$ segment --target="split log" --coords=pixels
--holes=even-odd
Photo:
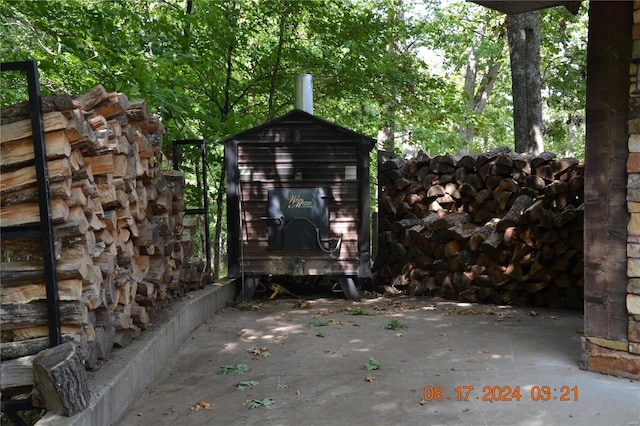
[[[159,160],[164,129],[158,119],[148,114],[144,100],[130,102],[124,94],[108,92],[100,85],[93,90],[64,104],[64,110],[48,110],[45,119],[45,141],[47,150],[58,281],[63,332],[73,333],[82,344],[81,355],[87,366],[93,365],[117,340],[123,345],[128,338],[135,338],[150,322],[146,307],[161,308],[169,298],[184,294],[189,287],[183,272],[192,248],[190,239],[183,237],[184,175],[179,172],[162,172]],[[30,239],[3,244],[3,248],[10,246],[6,253],[13,261],[0,268],[3,338],[17,340],[44,338],[48,333],[43,299],[46,295],[41,261],[32,261],[40,257],[40,240]],[[4,226],[39,223],[38,192],[35,182],[30,120],[16,111],[25,111],[23,106],[14,108],[10,118],[3,115],[0,142],[0,220]],[[113,312],[111,323],[94,327],[98,312]]]
[[[18,304],[4,303],[0,304],[0,315],[2,318],[2,326],[4,330],[10,330],[48,324],[47,306],[46,302],[36,301],[25,304]],[[80,302],[74,301],[68,302],[64,301],[59,303],[60,309],[60,321],[65,324],[72,325],[81,325],[88,323],[88,315],[86,306]]]
[[[535,200],[531,196],[527,195],[519,195],[514,201],[509,210],[506,214],[498,223],[495,230],[505,232],[503,231],[510,227],[518,226],[522,219],[524,212],[533,204]]]
[[[32,284],[22,284],[17,286],[7,287],[3,287],[0,296],[1,303],[6,304],[26,304],[36,300],[47,300],[47,294],[45,286],[41,282]],[[76,301],[81,300],[83,289],[83,281],[78,279],[72,279],[57,281],[58,297],[60,301]]]
[[[37,182],[36,170],[35,166],[30,166],[24,168],[0,174],[0,194],[6,194],[11,192],[20,190],[31,185],[35,186]],[[72,176],[69,160],[68,158],[55,159],[47,162],[47,167],[48,177],[50,182],[55,182],[64,180]]]
[[[27,138],[32,136],[32,125],[30,119],[22,120],[0,126],[0,143],[2,143]],[[43,114],[43,127],[45,133],[57,130],[65,130],[69,125],[69,121],[63,113],[59,111],[55,111]]]
[[[53,348],[45,350],[36,355],[33,360],[33,371],[35,386],[38,397],[42,399],[47,410],[66,416],[73,416],[88,407],[90,399],[90,394],[85,369],[77,349],[73,343],[67,342]]]
[[[31,137],[19,139],[0,144],[0,167],[2,171],[12,168],[16,168],[24,166],[34,161],[35,156],[34,151],[34,143]],[[51,160],[63,157],[70,157],[72,149],[69,141],[64,131],[58,130],[45,133],[45,147],[47,159]]]
[[[33,385],[33,372],[32,361],[35,355],[29,355],[24,357],[3,361],[0,364],[0,390],[4,393],[6,389],[25,387]]]
[[[0,343],[0,353],[3,361],[11,359],[21,358],[25,356],[34,355],[43,350],[48,349],[50,342],[49,338],[41,337],[27,340],[7,342]],[[70,334],[62,334],[61,338],[62,342],[70,342],[74,341],[74,335]]]
[[[0,221],[3,227],[40,223],[39,207],[39,203],[23,203],[13,205],[9,207],[0,207]],[[63,222],[68,218],[69,212],[69,207],[62,199],[52,199],[50,204],[51,212],[51,218],[54,224]]]
[[[0,271],[0,282],[4,291],[6,287],[23,285],[26,283],[44,282],[44,267],[42,261],[25,261],[3,262]],[[56,275],[59,280],[84,279],[88,278],[88,266],[92,260],[86,255],[75,256],[70,255],[60,259],[56,263]]]
[[[582,166],[575,160],[555,160],[553,155],[514,154],[507,149],[499,149],[476,157],[468,156],[453,164],[453,177],[449,176],[449,160],[438,157],[434,164],[419,164],[416,159],[398,159],[381,165],[381,203],[379,221],[379,252],[374,264],[374,279],[382,288],[393,283],[414,294],[418,291],[449,298],[498,303],[559,303],[571,299],[572,306],[578,306],[580,294],[570,282],[582,283],[582,260],[575,254],[582,252],[583,219],[575,221],[569,211],[579,211],[583,198]],[[426,277],[398,279],[407,264],[421,265],[434,272],[429,281]],[[524,289],[529,282],[529,289],[538,288],[534,293],[527,293]],[[478,266],[482,266],[482,272],[471,273]],[[470,219],[456,220],[463,213]]]
[[[70,94],[57,94],[59,95],[47,96],[41,96],[41,109],[42,113],[47,113],[57,111],[62,111],[77,108],[79,107]],[[2,107],[0,111],[0,116],[2,119],[2,125],[23,119],[30,116],[30,105],[28,101],[24,101],[19,103]]]

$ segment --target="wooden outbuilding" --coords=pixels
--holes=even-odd
[[[224,141],[227,184],[228,257],[229,277],[240,278],[242,282],[242,298],[246,300],[251,298],[260,279],[266,276],[283,276],[302,281],[311,277],[333,277],[339,283],[347,298],[355,300],[359,298],[355,285],[355,279],[368,277],[370,272],[370,225],[369,154],[375,143],[374,139],[327,121],[300,109],[295,109],[283,115],[232,137]]]

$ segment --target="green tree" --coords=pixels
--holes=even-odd
[[[76,0],[0,0],[0,57],[2,61],[37,59],[44,94],[83,93],[100,83],[107,89],[146,99],[150,110],[160,114],[167,132],[164,151],[169,159],[171,140],[204,138],[207,142],[207,172],[212,210],[216,275],[225,249],[224,186],[223,154],[219,141],[293,108],[294,75],[307,72],[314,75],[314,114],[373,137],[386,127],[398,153],[406,143],[434,154],[450,152],[477,152],[513,141],[509,70],[506,65],[505,16],[469,2],[415,2],[407,0],[240,0],[218,1],[192,0],[124,0],[102,1]],[[572,150],[580,153],[580,124],[583,116],[584,50],[586,30],[586,12],[574,17],[558,7],[541,13],[541,66],[547,141],[559,149],[565,149],[571,132],[576,135]],[[197,150],[184,151],[188,202],[197,206],[202,196]],[[18,80],[2,75],[2,104],[23,100]],[[441,62],[426,61],[424,50],[440,54]]]

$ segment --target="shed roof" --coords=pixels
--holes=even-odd
[[[335,130],[349,135],[358,138],[370,141],[371,148],[375,147],[376,139],[370,137],[323,119],[299,109],[294,109],[283,115],[268,121],[223,140],[221,143],[225,144],[233,140],[242,139],[242,138],[269,128],[279,124],[289,124],[287,123],[302,124],[317,123],[322,125],[331,127]]]
[[[521,1],[469,0],[474,3],[502,12],[508,14],[517,14],[557,6],[565,6],[572,14],[577,14],[581,4],[581,1],[556,0],[543,0],[533,1],[525,0]]]

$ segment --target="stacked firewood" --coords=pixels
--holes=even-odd
[[[379,169],[381,193],[379,204],[379,247],[374,266],[376,283],[391,293],[403,291],[409,294],[441,296],[450,299],[476,302],[581,308],[583,296],[583,232],[584,224],[583,191],[583,167],[576,159],[558,159],[551,153],[536,155],[512,153],[507,147],[484,154],[456,159],[449,155],[430,157],[422,152],[412,159],[394,158],[383,163]]]
[[[80,97],[59,96],[43,99],[44,124],[61,318],[61,329],[64,339],[79,342],[84,363],[90,369],[115,346],[124,346],[151,324],[150,314],[173,297],[182,295],[188,290],[183,283],[183,269],[191,255],[190,240],[183,238],[184,176],[181,172],[161,170],[162,137],[164,129],[157,116],[148,115],[144,100],[129,100],[123,93],[110,93],[100,86]],[[2,240],[1,301],[2,359],[31,356],[48,345],[46,297],[40,239]],[[2,227],[39,223],[38,200],[31,128],[27,103],[2,108],[0,168],[0,223]]]

